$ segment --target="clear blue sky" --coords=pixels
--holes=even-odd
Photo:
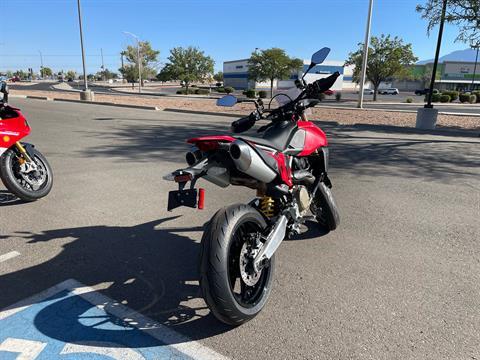
[[[329,60],[345,60],[347,56],[364,39],[368,0],[119,0],[82,0],[84,27],[84,36],[87,58],[87,72],[92,73],[98,71],[101,65],[100,49],[103,48],[105,66],[116,71],[120,65],[119,51],[133,41],[121,32],[129,31],[138,35],[141,39],[150,41],[155,49],[161,50],[160,61],[164,63],[171,47],[195,45],[214,58],[217,70],[221,70],[223,61],[248,57],[255,48],[282,47],[292,56],[307,58],[317,49],[326,46],[333,48]],[[38,71],[40,64],[39,50],[43,53],[44,65],[56,70],[81,70],[81,63],[76,0],[0,0],[0,13],[2,17],[0,31],[0,71],[32,67]],[[375,0],[371,35],[388,34],[396,35],[413,44],[414,53],[421,59],[434,57],[437,30],[429,38],[426,34],[426,24],[415,11],[415,4],[426,0]],[[457,28],[446,26],[442,54],[466,48],[464,44],[454,43]]]

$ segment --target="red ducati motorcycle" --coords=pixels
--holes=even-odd
[[[31,144],[21,142],[19,141],[30,134],[30,128],[27,121],[18,109],[8,105],[8,88],[6,82],[0,83],[0,92],[3,93],[3,98],[0,102],[0,178],[7,189],[23,201],[34,201],[47,195],[50,191],[52,187],[52,170],[45,157]]]
[[[327,139],[323,131],[306,119],[306,110],[318,103],[320,95],[332,87],[340,73],[336,73],[307,85],[304,78],[297,80],[293,97],[291,92],[275,95],[281,106],[272,109],[270,103],[266,110],[261,99],[253,100],[256,110],[246,117],[232,122],[233,133],[241,133],[249,129],[259,120],[268,120],[268,124],[259,128],[262,137],[242,136],[210,136],[188,139],[193,148],[185,155],[189,167],[177,170],[164,178],[178,183],[179,190],[169,192],[168,211],[181,206],[203,209],[205,190],[194,188],[198,179],[203,178],[221,187],[232,185],[248,187],[257,190],[257,197],[248,204],[236,204],[220,209],[208,223],[202,238],[200,266],[200,284],[204,298],[211,311],[219,320],[231,325],[239,325],[255,317],[266,304],[273,284],[275,253],[284,238],[299,233],[300,225],[310,218],[315,217],[319,225],[329,231],[336,229],[339,223],[339,214],[331,190],[332,186],[327,174],[329,156]],[[313,55],[309,71],[316,65],[322,63],[331,49],[324,48]],[[218,100],[217,106],[232,106],[238,101],[234,96],[228,95]]]

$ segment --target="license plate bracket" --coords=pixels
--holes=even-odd
[[[167,210],[170,211],[176,208],[183,206],[195,208],[197,207],[197,203],[198,193],[197,189],[189,189],[185,190],[171,191],[169,193]]]

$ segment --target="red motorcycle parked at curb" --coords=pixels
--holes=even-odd
[[[306,110],[318,103],[321,94],[333,86],[340,73],[336,73],[309,84],[305,82],[304,77],[296,82],[295,94],[276,94],[274,98],[284,98],[279,107],[266,109],[261,99],[253,100],[256,110],[246,117],[232,122],[233,133],[241,133],[251,128],[257,121],[265,119],[271,122],[257,129],[263,137],[237,136],[208,136],[190,139],[186,142],[195,145],[185,157],[189,167],[177,170],[164,178],[178,183],[179,190],[169,192],[168,211],[181,206],[203,208],[205,192],[194,187],[198,179],[203,178],[221,187],[232,185],[244,186],[257,190],[257,197],[248,204],[236,204],[220,209],[209,222],[202,237],[200,261],[200,284],[205,301],[214,315],[221,321],[231,325],[239,325],[255,317],[266,304],[273,284],[275,253],[284,238],[299,233],[301,224],[314,216],[320,226],[329,231],[336,229],[339,223],[339,215],[331,190],[331,183],[327,174],[329,156],[327,138],[322,130],[306,119]],[[324,61],[331,49],[323,48],[312,56],[311,64],[307,72]],[[230,94],[218,100],[217,106],[233,106],[238,99]]]
[[[52,170],[45,157],[31,144],[20,142],[24,137],[28,136],[30,132],[30,128],[27,121],[18,109],[8,105],[8,88],[6,82],[0,83],[0,92],[3,93],[3,98],[0,102],[0,178],[7,189],[23,201],[34,201],[45,196],[50,192],[53,183]]]

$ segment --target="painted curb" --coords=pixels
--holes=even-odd
[[[216,112],[200,111],[183,109],[169,108],[164,108],[163,111],[172,112],[183,113],[192,114],[207,115],[229,117],[234,117],[239,118],[244,116],[247,114],[238,114],[226,113]]]
[[[67,99],[55,98],[52,100],[56,101],[65,102],[69,102],[86,104],[101,105],[119,107],[127,108],[131,108],[147,110],[152,110],[156,111],[161,110],[160,108],[153,106],[132,105],[126,104],[119,104],[107,102],[87,101],[72,99]]]
[[[49,101],[53,101],[53,98],[41,96],[33,96],[27,95],[26,98],[31,99],[44,100]]]

